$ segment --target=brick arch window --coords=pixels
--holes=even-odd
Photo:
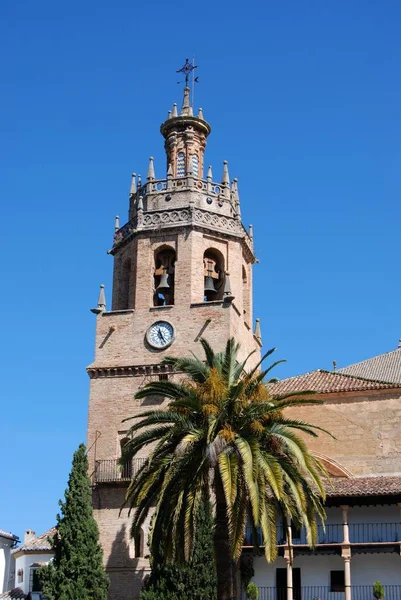
[[[174,249],[168,246],[164,246],[158,250],[155,254],[154,283],[154,306],[174,305],[175,273],[176,254]]]
[[[243,312],[245,320],[249,325],[250,322],[250,292],[249,288],[248,279],[247,269],[246,265],[242,265],[242,276],[243,298]]]
[[[129,298],[131,270],[131,259],[129,258],[125,260],[122,266],[120,281],[119,307],[120,310],[124,310],[129,308]]]
[[[183,152],[179,152],[177,156],[177,178],[181,178],[185,176],[185,155]]]
[[[194,154],[192,155],[191,156],[191,168],[193,176],[197,178],[199,177],[199,160],[198,155]]]
[[[215,300],[220,300],[223,298],[224,286],[224,257],[217,249],[207,249],[204,254],[203,260],[204,290],[204,301],[209,302]]]
[[[145,556],[144,555],[144,533],[142,529],[140,529],[140,530],[135,537],[134,541],[135,543],[135,556],[136,558]]]
[[[132,477],[132,462],[130,459],[126,459],[121,467],[121,478],[124,479],[131,479]],[[120,447],[121,457],[122,457],[124,453],[124,449],[126,445],[129,441],[129,437],[125,437],[120,440]]]

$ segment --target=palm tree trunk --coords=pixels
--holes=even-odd
[[[233,565],[231,557],[231,553],[228,522],[225,497],[223,487],[218,470],[215,474],[216,515],[214,538],[214,543],[216,558],[217,580],[218,580],[217,595],[217,600],[234,600],[233,572]]]

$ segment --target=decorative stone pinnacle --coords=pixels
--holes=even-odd
[[[204,120],[203,109],[201,108],[199,108],[197,118],[198,116],[198,119]]]
[[[147,180],[153,180],[155,179],[154,162],[154,158],[151,156],[149,159],[149,165],[147,175]]]
[[[136,180],[136,173],[132,173],[132,177],[130,191],[130,196],[131,196],[135,195],[137,191]]]
[[[232,183],[231,190],[231,200],[234,205],[235,211],[237,217],[240,217],[240,204],[238,190],[238,179],[234,178]]]
[[[223,296],[223,301],[227,303],[231,303],[235,298],[236,297],[232,294],[231,287],[229,274],[227,271],[225,274],[225,280]]]
[[[173,170],[172,165],[173,164],[169,163],[167,174],[167,178],[172,178],[173,176]]]
[[[170,109],[168,112],[168,117],[166,118],[170,119],[172,116],[172,112]]]
[[[249,226],[249,236],[252,241],[253,239],[253,226],[251,223]]]
[[[261,331],[260,324],[260,319],[256,317],[255,324],[254,337],[258,340],[261,345],[262,343]]]
[[[176,117],[178,116],[177,103],[174,103],[173,108],[172,117]]]
[[[137,178],[137,189],[139,190],[142,186],[142,184],[141,175],[139,174]]]
[[[119,218],[118,214],[115,218],[115,232],[117,232],[120,228]]]
[[[104,284],[100,284],[100,290],[97,304],[97,308],[90,309],[92,313],[97,314],[98,314],[105,311],[106,310],[106,306],[105,293],[104,288],[105,288]]]
[[[230,185],[230,182],[228,170],[228,163],[225,159],[225,161],[223,161],[223,173],[221,183],[225,185]]]
[[[141,196],[140,195],[138,201],[137,206],[137,210],[139,211],[143,211],[144,207],[143,206],[143,197]]]
[[[207,175],[207,179],[211,181],[212,181],[213,176],[212,175],[212,168],[209,164]]]

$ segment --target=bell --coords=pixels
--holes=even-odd
[[[210,276],[205,276],[205,282],[204,291],[206,295],[209,294],[216,294],[217,292],[214,286],[214,282],[212,277]]]
[[[167,273],[163,273],[160,277],[160,281],[159,284],[156,289],[157,292],[163,293],[166,291],[170,290],[171,286],[169,285],[168,280],[169,275]]]

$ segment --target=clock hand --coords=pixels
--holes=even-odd
[[[163,334],[160,328],[159,327],[158,334],[162,342],[165,342],[165,339]]]

